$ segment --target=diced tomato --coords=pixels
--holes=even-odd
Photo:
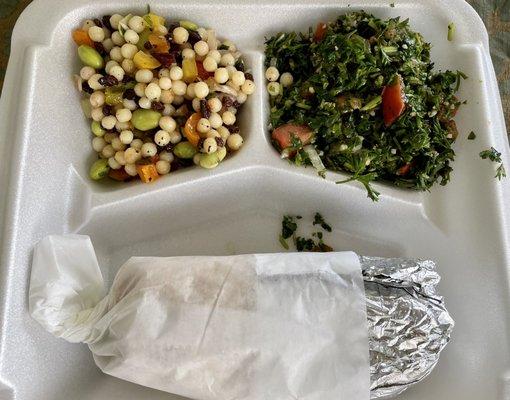
[[[109,177],[117,181],[124,181],[131,178],[131,176],[126,172],[124,168],[119,168],[121,169],[110,169],[109,173],[108,174]]]
[[[397,170],[396,175],[403,176],[407,175],[409,172],[411,168],[411,163],[407,163],[405,164]]]
[[[198,122],[202,117],[200,113],[193,113],[187,120],[184,127],[184,134],[188,141],[196,148],[200,139],[200,136],[198,132],[197,127]]]
[[[87,31],[79,29],[72,31],[72,37],[74,41],[78,46],[82,45],[86,45],[90,47],[94,47],[94,43],[90,37],[89,36]]]
[[[326,33],[327,28],[327,24],[322,22],[319,22],[317,25],[316,30],[314,36],[314,42],[318,42],[322,41]]]
[[[303,145],[309,144],[312,138],[313,134],[312,130],[308,126],[304,125],[290,124],[284,124],[277,128],[272,132],[272,139],[277,142],[280,149],[284,149],[292,146],[292,137],[295,136],[300,140]]]
[[[198,72],[198,76],[203,82],[212,76],[214,76],[214,73],[211,73],[205,70],[201,61],[196,61],[196,64]]]
[[[148,164],[144,165],[137,165],[136,168],[140,178],[144,183],[149,183],[155,181],[159,176],[155,165],[153,164]]]
[[[397,120],[404,111],[405,109],[403,86],[402,78],[398,75],[395,81],[392,85],[384,86],[382,93],[382,101],[383,117],[385,125],[389,126]]]
[[[169,43],[168,42],[164,36],[159,36],[153,33],[148,35],[148,40],[152,47],[151,46],[151,51],[155,53],[167,53],[170,49]]]

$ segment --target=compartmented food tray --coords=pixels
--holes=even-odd
[[[150,2],[151,8],[167,18],[193,20],[234,41],[252,69],[257,89],[244,106],[240,125],[246,142],[241,150],[212,170],[193,168],[177,171],[149,185],[136,182],[124,185],[93,182],[88,179],[88,168],[92,159],[88,122],[83,116],[72,77],[79,66],[69,32],[87,17],[114,13],[143,12],[146,5],[133,1],[90,1],[35,0],[21,16],[13,32],[12,50],[0,105],[0,191],[2,320],[0,366],[0,399],[161,399],[178,398],[103,375],[96,367],[87,348],[53,338],[27,315],[27,290],[33,245],[46,235],[74,232],[91,235],[104,275],[111,279],[120,265],[131,256],[214,255],[281,251],[278,236],[282,214],[312,215],[319,210],[335,229],[326,239],[337,250],[353,250],[364,255],[421,257],[436,260],[442,279],[441,290],[456,324],[452,339],[429,378],[402,394],[401,399],[506,399],[510,398],[509,342],[509,214],[510,178],[497,181],[493,164],[478,157],[479,152],[492,146],[501,151],[504,163],[509,169],[510,156],[496,79],[489,53],[487,32],[474,10],[463,0],[401,1],[328,1],[230,1]],[[380,183],[375,185],[381,196],[377,204],[367,199],[365,189],[355,182],[334,184],[346,174],[330,173],[322,180],[312,168],[298,168],[282,160],[271,145],[266,128],[268,105],[265,89],[263,39],[281,30],[304,30],[320,21],[332,20],[342,13],[361,8],[382,18],[398,16],[409,18],[411,27],[433,44],[432,57],[438,69],[462,70],[467,76],[458,95],[468,101],[455,118],[461,133],[454,146],[456,153],[451,182],[446,187],[436,186],[429,192],[408,191]],[[454,41],[447,41],[447,25],[453,21],[456,27]],[[476,141],[466,140],[469,131],[477,132]]]

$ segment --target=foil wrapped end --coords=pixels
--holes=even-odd
[[[370,369],[371,379],[371,399],[386,399],[398,395],[409,387],[425,378],[432,370],[438,361],[440,352],[449,341],[454,323],[445,306],[443,298],[436,292],[440,278],[435,269],[435,262],[428,260],[418,260],[399,258],[392,259],[360,256],[364,279],[369,330]]]

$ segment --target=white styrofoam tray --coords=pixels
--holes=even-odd
[[[335,229],[326,240],[338,250],[353,250],[366,255],[426,257],[436,260],[443,278],[441,288],[456,323],[453,338],[430,377],[403,394],[401,399],[500,399],[510,399],[509,338],[509,218],[510,178],[499,183],[494,177],[495,167],[488,161],[479,159],[478,152],[492,145],[502,152],[506,168],[510,170],[508,144],[496,80],[489,54],[487,33],[477,14],[462,0],[397,0],[394,9],[390,0],[332,1],[286,0],[275,5],[271,0],[229,1],[192,0],[184,2],[150,1],[152,9],[171,19],[185,18],[216,29],[219,35],[233,40],[243,52],[259,87],[244,107],[241,126],[246,140],[242,150],[212,171],[195,168],[179,171],[152,184],[109,185],[92,182],[86,176],[92,155],[88,122],[84,119],[71,77],[79,67],[70,33],[83,19],[113,13],[144,12],[146,2],[85,0],[35,0],[24,12],[13,31],[12,50],[0,105],[0,135],[1,313],[0,399],[41,400],[171,399],[176,397],[106,376],[97,369],[85,345],[72,345],[48,335],[27,313],[27,289],[33,245],[47,234],[71,232],[90,234],[105,275],[111,279],[120,265],[132,255],[191,255],[281,251],[277,236],[283,213],[309,215],[320,210]],[[317,177],[312,169],[297,168],[279,159],[268,140],[266,131],[267,101],[263,83],[263,38],[281,30],[303,30],[321,20],[332,20],[341,12],[362,8],[383,18],[403,16],[433,44],[432,57],[438,68],[464,71],[469,77],[461,86],[460,98],[469,100],[456,117],[461,134],[455,145],[457,156],[450,185],[433,188],[430,193],[412,192],[377,183],[381,196],[379,203],[369,201],[363,188],[355,183],[337,185],[333,182],[343,175],[330,173],[325,181]],[[446,26],[452,20],[456,26],[455,41],[446,41]],[[475,141],[466,140],[467,132],[473,130],[478,134]]]

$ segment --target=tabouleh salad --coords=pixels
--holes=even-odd
[[[236,151],[242,146],[243,140],[237,119],[240,107],[255,90],[252,74],[246,69],[240,53],[232,42],[218,40],[214,30],[202,28],[190,21],[166,23],[164,18],[149,11],[146,15],[109,15],[85,21],[82,27],[72,32],[73,39],[77,46],[78,55],[83,65],[76,79],[79,90],[83,95],[82,106],[86,115],[91,118],[92,146],[99,158],[90,167],[90,177],[95,180],[108,176],[120,182],[139,177],[143,182],[151,182],[174,169],[194,163],[204,168],[214,168],[223,160],[229,151]]]
[[[454,117],[461,103],[455,95],[462,79],[467,77],[461,72],[435,72],[430,57],[430,46],[419,33],[411,31],[407,20],[402,21],[398,18],[382,20],[362,11],[342,15],[333,23],[320,23],[307,33],[280,33],[266,40],[266,76],[270,102],[269,128],[273,142],[282,155],[298,165],[311,164],[323,174],[326,169],[348,172],[352,176],[343,182],[355,180],[364,184],[371,199],[377,200],[379,193],[369,184],[376,180],[385,180],[401,187],[426,190],[438,181],[443,186],[449,181],[454,152],[452,146],[458,134]]]

